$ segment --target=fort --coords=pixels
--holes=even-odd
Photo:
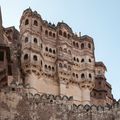
[[[105,73],[107,69],[102,61],[96,61],[94,51],[95,47],[94,43],[93,38],[87,35],[75,34],[72,30],[66,23],[62,22],[58,22],[57,25],[50,23],[43,19],[37,11],[33,11],[29,8],[23,11],[20,21],[19,32],[14,26],[10,27],[4,28],[2,24],[2,14],[0,9],[0,120],[85,120],[119,120],[120,108],[120,101],[116,102],[111,92],[112,88],[110,84],[106,81]]]

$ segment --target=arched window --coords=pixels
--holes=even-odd
[[[91,62],[91,59],[89,59],[89,62]]]
[[[52,67],[52,71],[54,71],[54,67]]]
[[[48,51],[48,47],[46,47],[45,50]]]
[[[25,21],[25,25],[28,25],[29,24],[29,20],[27,18]]]
[[[47,65],[45,63],[45,69],[47,69]]]
[[[91,44],[89,43],[88,43],[88,48],[92,49],[91,48]]]
[[[52,53],[52,49],[50,47],[49,52]]]
[[[48,66],[48,69],[51,70],[51,66]]]
[[[76,47],[79,48],[79,44],[77,43],[76,42]]]
[[[74,61],[76,61],[76,58],[74,56]]]
[[[76,74],[76,78],[78,78],[78,74]]]
[[[84,77],[85,79],[85,76],[83,72],[81,75],[82,80]]]
[[[34,20],[34,25],[37,26],[38,26],[38,24],[37,20]]]
[[[84,61],[83,57],[81,60],[81,63],[85,62]]]
[[[89,72],[89,78],[92,78],[92,76]]]
[[[46,29],[45,31],[45,35],[48,35],[48,31]]]
[[[53,52],[54,55],[56,53],[54,49]]]
[[[28,37],[25,37],[25,43],[29,42],[28,41]]]
[[[70,34],[68,34],[68,40],[70,38]]]
[[[60,29],[59,31],[59,35],[62,35],[62,31]]]
[[[28,54],[25,54],[24,56],[24,60],[27,60],[28,58]]]
[[[37,61],[37,56],[35,54],[33,57],[34,62],[35,61]]]
[[[50,36],[52,36],[52,32],[50,30],[49,35]]]
[[[73,77],[75,77],[75,73],[73,73]]]
[[[73,46],[75,46],[75,42],[73,40]]]
[[[84,49],[84,43],[81,44],[81,49]]]
[[[55,38],[55,33],[53,33],[53,37]]]
[[[59,62],[59,67],[62,68],[62,64],[60,63]]]
[[[79,62],[79,59],[77,57],[77,62]]]
[[[34,38],[34,43],[37,43],[37,38]]]
[[[65,31],[63,34],[64,37],[67,37],[67,35]]]

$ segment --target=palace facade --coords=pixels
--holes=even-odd
[[[37,13],[37,11],[33,11],[29,8],[23,12],[20,21],[20,31],[16,30],[15,27],[11,27],[5,28],[2,25],[2,16],[0,11],[0,82],[1,90],[12,86],[12,91],[20,91],[25,87],[28,89],[24,92],[35,94],[39,93],[40,94],[48,94],[64,96],[73,97],[73,103],[78,104],[84,104],[82,105],[91,104],[101,105],[112,104],[114,101],[111,91],[112,89],[110,84],[106,80],[105,74],[106,68],[103,62],[99,62],[95,60],[95,56],[94,51],[95,47],[94,43],[93,38],[87,35],[79,36],[74,33],[71,28],[65,23],[59,21],[57,25],[49,23],[41,18],[40,14]],[[20,87],[14,87],[18,85]]]

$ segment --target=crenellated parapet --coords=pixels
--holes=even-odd
[[[42,120],[49,120],[53,119],[57,120],[59,117],[59,119],[70,120],[85,120],[83,119],[92,120],[119,120],[120,112],[120,100],[118,100],[115,104],[111,105],[99,106],[92,104],[94,105],[90,105],[86,104],[86,105],[81,104],[77,105],[72,102],[73,101],[73,97],[61,96],[59,95],[43,94],[38,93],[33,95],[34,94],[30,93],[19,94],[14,91],[15,92],[11,91],[6,92],[1,91],[0,94],[0,103],[0,112],[1,110],[0,118],[3,120],[7,120],[5,119],[12,120],[23,120],[23,118],[30,119],[28,120],[38,119],[42,118]]]

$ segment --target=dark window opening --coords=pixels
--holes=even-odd
[[[54,67],[52,67],[52,71],[54,71]]]
[[[76,45],[77,49],[79,46],[79,44],[77,42]]]
[[[68,34],[68,39],[70,39],[70,34]]]
[[[52,36],[52,32],[50,30],[49,35],[50,36]]]
[[[73,42],[73,46],[75,46],[75,42]]]
[[[88,48],[92,49],[91,48],[91,44],[89,43],[88,43]]]
[[[76,61],[76,58],[74,56],[74,61]]]
[[[33,60],[37,61],[37,56],[35,54],[33,57]]]
[[[89,59],[89,62],[91,62],[91,59]]]
[[[45,65],[45,69],[47,69],[47,65]]]
[[[4,52],[2,51],[0,51],[0,61],[4,61]]]
[[[52,53],[52,49],[50,47],[49,52]]]
[[[41,43],[41,50],[43,46],[42,45]]]
[[[29,42],[28,41],[28,37],[25,37],[25,43]]]
[[[67,37],[67,35],[65,31],[63,35],[65,37]]]
[[[79,59],[77,57],[77,62],[79,62]]]
[[[42,60],[41,62],[41,67],[42,65]]]
[[[59,62],[59,67],[61,67],[62,69],[62,64],[60,63]]]
[[[45,34],[46,35],[48,35],[48,31],[46,29]]]
[[[92,76],[93,75],[89,74],[89,78],[92,78]]]
[[[48,47],[46,47],[45,50],[48,51]]]
[[[81,75],[81,78],[85,78],[85,76],[83,72]]]
[[[38,24],[37,20],[34,20],[34,25],[37,26],[38,26]]]
[[[8,65],[8,74],[11,75],[12,75],[12,70],[11,65]]]
[[[55,38],[55,33],[53,33],[53,37]]]
[[[84,49],[84,43],[81,44],[81,49]]]
[[[75,73],[73,73],[73,77],[75,77]]]
[[[24,56],[24,60],[27,60],[28,58],[28,54],[25,54]]]
[[[29,20],[27,18],[25,21],[25,25],[28,25],[29,24]]]
[[[76,74],[76,78],[78,78],[78,74]]]
[[[34,43],[37,43],[37,38],[34,38]]]
[[[56,53],[54,49],[53,51],[54,55]]]
[[[85,62],[84,61],[84,59],[81,59],[81,63]]]
[[[59,35],[62,35],[62,31],[60,29],[59,31]]]
[[[51,70],[51,66],[48,66],[48,69]]]

